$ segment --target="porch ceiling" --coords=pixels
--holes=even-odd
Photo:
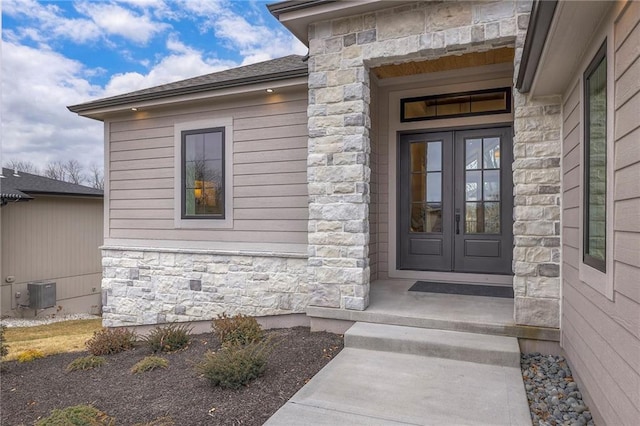
[[[439,72],[488,65],[504,63],[513,63],[515,50],[513,47],[504,47],[496,49],[480,52],[473,52],[460,55],[455,55],[445,56],[435,59],[416,62],[410,62],[380,66],[370,69],[378,79],[383,79],[401,77],[428,73]]]

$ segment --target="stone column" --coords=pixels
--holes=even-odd
[[[342,35],[340,29],[333,28],[332,22],[313,24],[310,29],[309,90],[308,124],[309,128],[308,161],[309,207],[309,252],[308,269],[310,296],[310,305],[346,309],[363,310],[368,306],[370,277],[368,254],[369,236],[369,189],[370,177],[369,156],[370,152],[369,79],[361,58],[350,58],[351,46],[358,48],[358,35]],[[364,22],[361,17],[352,21],[345,20],[345,34],[364,30]]]
[[[560,305],[560,256],[561,252],[560,229],[561,161],[561,131],[562,127],[561,98],[556,96],[533,99],[514,90],[514,156],[513,171],[514,193],[514,242],[513,263],[515,300],[514,307],[514,319],[517,324],[558,328]],[[514,80],[517,76],[529,19],[528,14],[518,15]],[[530,6],[527,2],[517,2],[518,10],[527,11]]]

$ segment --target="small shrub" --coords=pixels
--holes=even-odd
[[[6,329],[6,325],[0,325],[0,359],[8,354],[8,345],[4,342],[6,342],[4,334]]]
[[[117,328],[115,329],[104,329],[94,332],[93,337],[86,342],[87,349],[92,354],[97,356],[102,355],[114,354],[133,348],[136,340],[136,336],[135,332],[122,328]]]
[[[192,328],[185,324],[179,324],[173,323],[165,326],[159,326],[150,331],[148,335],[143,338],[147,345],[151,348],[153,352],[172,352],[186,347],[190,341],[190,335]]]
[[[111,426],[115,425],[115,419],[109,416],[105,413],[89,405],[78,405],[60,409],[53,409],[51,415],[37,422],[35,426]]]
[[[169,361],[163,358],[158,357],[154,356],[147,356],[137,363],[132,367],[131,372],[135,374],[154,370],[158,368],[167,368],[169,364]]]
[[[260,376],[266,370],[267,356],[271,349],[271,344],[268,340],[257,343],[252,343],[244,346],[236,345],[224,347],[217,352],[209,352],[205,354],[205,359],[200,363],[196,365],[197,370],[214,386],[218,386],[235,389],[247,384],[252,380]]]
[[[264,336],[264,332],[255,318],[239,314],[231,317],[224,313],[213,320],[212,325],[214,333],[223,346],[236,345],[242,345],[259,342]]]
[[[28,349],[18,355],[17,359],[20,363],[29,362],[30,362],[36,359],[44,358],[45,356],[43,352],[39,350],[35,349]]]
[[[89,355],[90,356],[81,357],[77,358],[70,363],[66,369],[68,371],[87,370],[99,367],[105,364],[106,362],[105,358],[99,356]]]

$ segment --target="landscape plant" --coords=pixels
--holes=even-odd
[[[233,316],[229,316],[225,313],[222,314],[212,321],[212,327],[215,334],[222,346],[244,345],[258,342],[262,340],[264,336],[264,332],[260,325],[254,317],[247,316],[240,314]]]
[[[271,349],[271,344],[269,340],[245,345],[231,345],[223,347],[218,352],[207,352],[203,361],[196,366],[197,370],[210,382],[212,386],[219,386],[225,388],[237,389],[263,374],[266,368],[267,360],[268,355]]]
[[[169,364],[168,360],[160,357],[154,356],[147,356],[138,362],[131,368],[131,372],[135,374],[154,370],[160,368],[166,369]]]
[[[172,323],[164,326],[158,326],[151,330],[147,336],[143,337],[143,341],[150,347],[153,352],[172,352],[184,348],[189,344],[192,328],[186,324]]]
[[[115,425],[115,419],[103,412],[90,405],[77,405],[61,409],[54,409],[51,414],[47,417],[38,421],[35,426],[111,426]]]
[[[136,341],[136,333],[130,330],[123,328],[117,328],[113,329],[104,329],[94,332],[93,337],[86,342],[87,349],[91,354],[96,356],[114,354],[133,348]]]
[[[30,362],[45,357],[44,353],[42,351],[35,349],[29,349],[20,353],[17,358],[18,362],[22,363],[26,362]]]
[[[8,346],[6,343],[5,336],[5,332],[6,326],[4,325],[0,325],[0,358],[4,357],[9,354],[8,353]]]
[[[75,359],[67,366],[66,370],[70,372],[80,370],[87,370],[99,367],[106,363],[106,359],[100,356],[90,355],[89,356],[81,357]]]

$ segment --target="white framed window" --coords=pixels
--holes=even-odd
[[[206,229],[233,228],[233,118],[222,118],[178,123],[174,124],[174,220],[176,228]]]

